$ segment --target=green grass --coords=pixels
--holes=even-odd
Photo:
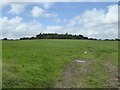
[[[3,41],[2,44],[3,45],[2,50],[3,71],[3,87],[8,88],[6,87],[16,88],[25,87],[23,88],[32,87],[32,88],[37,87],[35,88],[42,87],[53,87],[56,79],[57,78],[62,74],[65,67],[71,62],[76,59],[90,60],[94,60],[92,65],[90,66],[90,70],[88,74],[84,77],[83,77],[86,87],[106,87],[107,85],[103,83],[108,79],[108,77],[103,67],[103,63],[106,61],[112,62],[110,63],[117,68],[118,62],[118,42],[116,41],[97,41],[77,40],[49,40],[45,39],[43,40],[15,41]],[[84,51],[86,51],[89,53],[84,53]]]

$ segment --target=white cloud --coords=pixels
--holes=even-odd
[[[47,29],[50,30],[60,30],[61,28],[61,26],[47,26]]]
[[[10,6],[11,8],[8,13],[14,14],[18,14],[17,15],[22,13],[23,11],[24,13],[25,8],[25,4],[21,3],[11,3]]]
[[[102,9],[97,9],[95,8],[91,10],[85,10],[81,15],[77,15],[67,22],[65,19],[66,25],[62,26],[57,25],[49,26],[44,26],[35,20],[34,20],[30,22],[26,22],[20,17],[16,16],[15,18],[9,19],[6,17],[0,18],[0,26],[2,23],[3,29],[3,33],[2,31],[3,37],[12,38],[18,38],[26,36],[34,36],[39,33],[41,32],[42,33],[66,33],[77,34],[81,34],[85,36],[96,38],[117,38],[118,36],[118,6],[116,5],[112,5],[107,8],[107,11]],[[35,14],[32,16],[37,17],[56,17],[56,21],[58,18],[58,22],[61,22],[61,20],[57,17],[51,14],[50,14],[43,9],[38,6],[36,6],[32,8],[33,12],[31,10],[31,13]]]
[[[118,5],[112,5],[108,7],[108,13],[106,14],[105,21],[107,23],[113,23],[118,22]]]
[[[44,10],[45,9],[50,9],[52,7],[53,3],[47,2],[43,3]]]
[[[44,26],[35,20],[28,22],[24,22],[22,18],[17,16],[15,18],[9,19],[6,17],[0,18],[0,26],[2,23],[2,38],[6,38],[5,37],[13,39],[12,38],[28,37],[34,36],[40,33],[40,32],[43,33],[54,33],[58,30],[61,30],[61,26]]]
[[[38,6],[34,6],[31,11],[33,17],[37,18],[40,17],[45,17],[49,18],[50,16],[50,18],[53,17],[57,17],[57,14],[51,13],[46,12],[45,10]]]
[[[110,6],[109,6],[107,11],[103,10],[100,10],[95,8],[92,10],[86,10],[82,15],[78,15],[72,19],[68,21],[70,22],[67,24],[67,28],[71,28],[68,30],[70,34],[71,33],[79,34],[79,33],[89,37],[98,38],[117,38],[118,36],[118,6],[116,5],[112,5]]]
[[[45,11],[41,8],[38,6],[34,6],[31,11],[33,17],[38,17],[42,16]]]
[[[17,16],[16,17],[10,20],[10,22],[13,26],[14,24],[17,25],[21,24],[21,23],[23,19]]]
[[[44,32],[41,33],[57,33],[55,32],[59,33],[57,32],[63,28],[60,26],[46,26]]]
[[[66,25],[69,27],[76,26],[74,25],[78,24],[79,20],[80,20],[80,16],[77,16],[72,19],[68,21],[70,22]]]
[[[40,32],[40,30],[44,30],[41,24],[34,20],[30,22],[23,22],[23,19],[22,18],[17,16],[17,17],[10,19],[9,19],[6,17],[0,18],[0,24],[2,24],[2,37],[13,38],[18,38],[26,36],[33,36]]]

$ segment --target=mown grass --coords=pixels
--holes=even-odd
[[[97,41],[77,40],[49,40],[46,39],[42,40],[35,40],[15,41],[3,41],[2,44],[3,45],[2,50],[3,71],[3,87],[6,88],[8,87],[13,88],[40,88],[44,88],[53,87],[55,83],[56,78],[57,78],[62,74],[65,67],[71,62],[76,59],[90,60],[94,60],[92,65],[90,67],[89,65],[90,69],[89,74],[84,77],[83,77],[85,84],[86,87],[107,87],[107,85],[103,83],[108,79],[106,72],[103,67],[103,62],[107,61],[111,62],[117,69],[118,63],[118,42],[116,41]],[[84,53],[84,51],[86,51],[89,53]]]

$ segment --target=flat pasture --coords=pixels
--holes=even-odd
[[[117,87],[118,77],[117,68],[118,70],[118,41],[105,41],[83,40],[67,40],[53,39],[55,40],[49,39],[43,39],[39,40],[30,40],[6,41],[2,41],[2,63],[3,67],[2,78],[3,78],[2,83],[3,88],[55,88],[63,88],[61,87],[68,88],[102,88]],[[77,60],[82,60],[86,62],[80,63],[75,61]]]

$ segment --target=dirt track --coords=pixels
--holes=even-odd
[[[64,71],[63,78],[60,78],[58,79],[56,85],[55,83],[55,87],[64,88],[71,88],[80,87],[84,87],[84,82],[82,82],[82,77],[86,74],[87,74],[88,69],[89,71],[89,65],[92,63],[90,62],[79,63],[75,61],[74,61],[68,65]]]
[[[57,79],[54,87],[57,88],[86,88],[85,84],[86,85],[84,80],[83,77],[89,73],[90,65],[95,61],[93,60],[88,60],[88,61],[83,63],[79,63],[75,61],[71,62],[66,68],[64,71],[62,78],[59,78]],[[107,61],[103,64],[103,68],[107,74],[108,78],[109,79],[104,82],[105,84],[106,82],[106,87],[111,88],[115,88],[119,85],[118,84],[117,69],[113,66],[111,62],[107,62]]]

